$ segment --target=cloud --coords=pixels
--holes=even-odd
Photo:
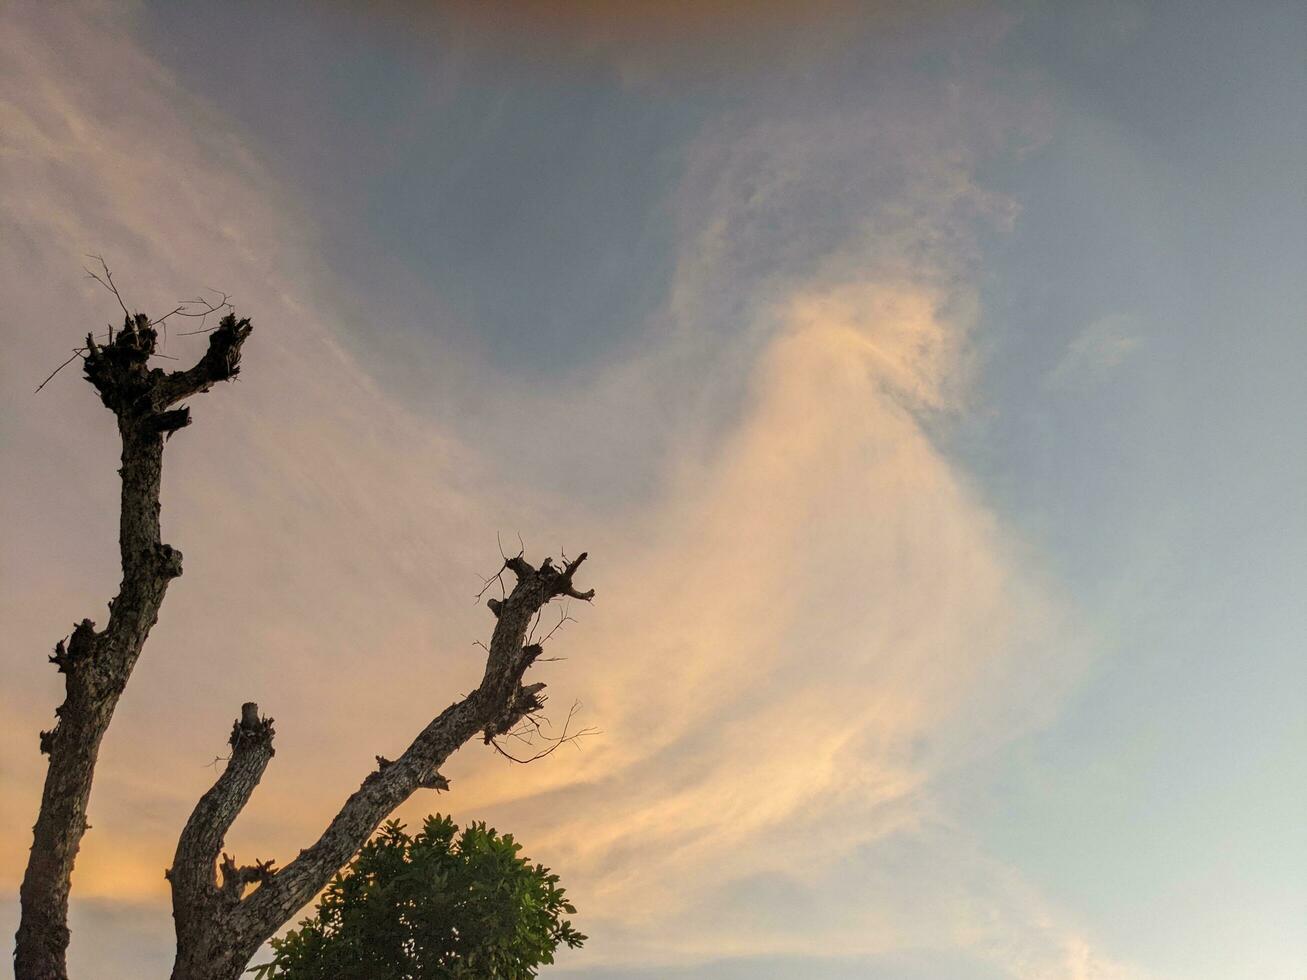
[[[115,586],[112,423],[70,369],[36,399],[29,390],[111,303],[75,273],[85,251],[104,250],[133,300],[153,309],[207,284],[230,288],[256,324],[240,380],[194,403],[195,423],[168,446],[164,533],[187,557],[105,745],[74,892],[86,912],[73,942],[90,949],[124,916],[167,916],[162,869],[239,703],[255,698],[278,720],[278,758],[227,844],[236,854],[287,856],[306,843],[381,753],[393,755],[433,713],[476,682],[488,614],[470,601],[476,574],[494,567],[494,529],[520,528],[537,558],[544,543],[588,548],[599,601],[553,642],[569,659],[541,670],[557,700],[579,699],[604,736],[531,768],[511,767],[473,747],[452,760],[453,796],[412,801],[406,817],[451,805],[460,819],[491,815],[564,873],[592,935],[590,963],[686,963],[756,952],[882,954],[924,945],[968,952],[1021,976],[1108,976],[1084,940],[1011,872],[981,855],[934,791],[950,772],[1044,720],[1075,675],[1076,649],[1053,643],[1070,615],[930,434],[965,405],[976,223],[1006,220],[1011,206],[971,180],[977,133],[998,109],[958,102],[952,85],[884,87],[857,106],[735,114],[691,146],[679,199],[678,271],[666,307],[638,348],[556,386],[510,385],[454,348],[430,347],[424,355],[500,394],[501,415],[434,419],[365,370],[329,271],[316,265],[312,219],[234,131],[96,13],[27,7],[6,14],[0,120],[6,167],[0,282],[8,299],[2,402],[6,441],[25,478],[5,486],[4,617],[9,633],[3,752],[3,881],[17,882],[42,771],[34,740],[59,696],[42,654],[75,618],[93,614]],[[585,511],[564,490],[589,465],[580,447],[522,458],[527,442],[562,441],[579,406],[637,445],[656,446],[649,491]],[[167,351],[194,357],[200,341],[176,336]]]
[[[1116,314],[1103,317],[1088,326],[1069,343],[1062,357],[1046,377],[1047,386],[1057,389],[1070,389],[1086,387],[1096,383],[1121,364],[1136,351],[1142,342],[1138,318],[1127,314]]]

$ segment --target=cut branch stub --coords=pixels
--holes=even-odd
[[[275,860],[257,861],[251,866],[238,866],[233,858],[224,853],[219,866],[221,877],[219,891],[228,904],[235,904],[239,902],[247,885],[252,884],[265,884],[271,880],[275,874]]]
[[[419,780],[417,785],[421,788],[428,789],[433,789],[439,791],[447,791],[450,787],[450,781],[440,773],[434,771]]]
[[[577,591],[573,584],[573,578],[576,571],[587,558],[589,553],[582,552],[575,560],[565,563],[564,568],[556,568],[551,557],[546,557],[541,563],[538,569],[532,567],[521,554],[505,560],[505,566],[517,576],[520,584],[534,578],[539,580],[545,587],[546,595],[545,602],[554,597],[562,595],[587,601],[593,599],[595,593],[593,589],[583,592]]]
[[[253,328],[248,318],[238,319],[234,313],[229,313],[220,320],[217,328],[209,334],[208,350],[193,368],[185,371],[178,371],[163,375],[159,390],[163,400],[159,408],[165,408],[189,396],[209,390],[215,383],[235,378],[239,373],[242,346]]]
[[[233,750],[252,743],[264,743],[270,756],[275,754],[275,750],[271,747],[275,731],[272,718],[259,716],[257,702],[245,702],[241,709],[241,718],[234,723],[229,742]]]
[[[171,432],[190,423],[187,409],[169,412],[170,407],[187,397],[206,391],[217,382],[234,378],[238,375],[242,347],[252,330],[250,320],[230,313],[221,319],[218,326],[209,336],[209,348],[192,368],[182,371],[165,372],[148,366],[148,360],[155,352],[158,334],[144,313],[126,317],[123,328],[104,345],[97,345],[93,336],[88,335],[84,363],[86,375],[100,394],[102,401],[121,418],[136,417],[157,431]]]
[[[105,405],[120,416],[151,409],[149,394],[164,374],[162,370],[148,368],[148,360],[155,352],[157,333],[143,313],[125,317],[122,329],[102,346],[96,344],[93,335],[88,334],[84,362],[85,375],[96,389]]]
[[[95,638],[94,623],[88,619],[84,619],[74,629],[68,641],[61,640],[57,642],[54,653],[48,658],[50,663],[55,664],[60,673],[69,673],[80,663],[85,661],[92,655]]]

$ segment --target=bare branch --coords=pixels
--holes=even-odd
[[[159,382],[159,407],[166,407],[194,394],[209,390],[215,383],[235,378],[239,372],[241,347],[251,331],[250,320],[236,318],[234,313],[228,312],[209,336],[209,345],[206,352],[195,366],[186,371],[171,372]]]
[[[265,862],[243,870],[231,862],[222,887],[211,881],[223,837],[262,772],[256,751],[266,744],[265,766],[271,755],[271,735],[246,747],[243,735],[258,719],[243,716],[233,733],[233,757],[224,773],[197,806],[183,834],[172,875],[175,913],[178,917],[178,964],[211,962],[216,950],[242,966],[262,944],[311,899],[399,805],[420,789],[448,790],[450,782],[438,771],[447,759],[479,732],[498,751],[508,756],[494,740],[526,721],[528,729],[551,744],[537,758],[594,731],[570,732],[569,725],[579,705],[574,705],[560,737],[547,736],[536,717],[545,702],[543,683],[521,684],[524,673],[541,654],[541,645],[527,642],[530,625],[546,604],[567,591],[580,560],[555,568],[547,558],[537,569],[519,555],[503,559],[518,580],[502,601],[494,600],[496,617],[480,686],[433,718],[398,758],[376,757],[376,767],[345,802],[316,841],[278,871]],[[177,909],[194,895],[226,895],[228,899],[251,883],[257,886],[238,900],[227,915],[209,923],[199,936],[182,929],[183,916]],[[206,890],[197,883],[207,871]]]
[[[492,598],[488,603],[489,608],[498,615],[497,609],[507,594],[504,586],[502,574],[507,567],[506,563],[501,565],[495,573],[484,579],[482,587],[474,597],[474,602],[479,601],[492,584],[498,583],[501,591],[501,599],[497,600]]]
[[[543,647],[563,626],[566,622],[577,622],[574,618],[569,615],[569,606],[566,602],[560,610],[559,620],[541,640],[539,640],[539,645]]]
[[[203,322],[208,316],[225,310],[230,311],[234,310],[227,293],[218,293],[220,300],[216,303],[203,297],[196,297],[192,299],[180,301],[174,309],[149,322],[151,326],[162,324],[172,316],[180,316],[190,318],[199,318]],[[179,336],[189,336],[210,331],[200,328],[199,330],[183,332]]]
[[[87,347],[78,347],[73,350],[69,358],[56,367],[35,390],[34,393],[38,393],[62,370],[87,351]],[[110,339],[112,338],[112,328],[110,328],[104,336]]]
[[[74,350],[71,356],[51,372],[37,387],[34,393],[38,393],[65,367],[80,356],[84,352],[85,348],[79,348]]]
[[[175,907],[179,902],[198,914],[208,908],[217,897],[214,870],[226,833],[251,796],[274,753],[273,740],[275,734],[272,718],[259,718],[257,704],[250,702],[242,706],[241,718],[234,723],[229,743],[232,751],[226,767],[213,786],[200,800],[182,832],[168,877],[172,883]]]
[[[573,585],[573,576],[582,563],[588,558],[588,553],[582,552],[575,560],[566,563],[563,573],[560,578],[557,594],[564,595],[584,601],[591,601],[595,594],[593,589],[582,592],[576,590]]]
[[[128,309],[119,291],[113,281],[111,273],[104,258],[97,254],[88,254],[87,258],[92,258],[99,262],[103,274],[98,274],[88,269],[84,269],[89,277],[97,282],[113,294],[126,317],[130,319],[132,315]]]
[[[510,754],[499,745],[497,740],[492,740],[490,744],[501,755],[512,762],[519,764],[528,764],[548,756],[565,744],[573,744],[585,737],[598,733],[597,729],[589,727],[570,734],[568,730],[574,716],[580,710],[580,702],[574,702],[565,720],[561,734],[555,737],[547,735],[542,729],[540,723],[531,718],[532,735],[550,743],[549,747],[524,759]],[[533,744],[532,737],[523,739],[528,745]],[[521,738],[515,732],[509,732],[504,734]]]

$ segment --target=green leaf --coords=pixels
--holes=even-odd
[[[312,916],[282,938],[272,940],[273,960],[250,969],[256,980],[436,980],[535,977],[538,965],[551,963],[557,946],[579,947],[587,938],[559,916],[576,912],[564,899],[557,875],[521,857],[522,845],[510,835],[502,835],[482,822],[473,822],[460,831],[449,816],[429,815],[416,835],[410,836],[401,822],[390,820],[328,886]]]

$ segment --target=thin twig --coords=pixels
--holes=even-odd
[[[511,557],[505,554],[500,534],[497,530],[496,535],[498,549],[501,555],[502,563],[498,570],[490,577],[482,579],[482,587],[474,597],[474,603],[479,602],[493,583],[498,583],[501,591],[501,600],[507,600],[507,591],[503,579],[503,572],[508,569],[510,561],[522,558],[524,554],[524,546],[520,532],[518,533],[519,551],[516,555]]]
[[[496,573],[483,580],[483,586],[474,597],[474,603],[479,602],[484,595],[494,583],[498,582],[501,589],[501,593],[506,599],[506,592],[503,581],[502,576],[507,567],[506,564],[500,566]]]
[[[525,759],[519,758],[504,750],[494,738],[490,743],[499,754],[517,764],[528,764],[548,756],[564,744],[578,742],[581,738],[600,733],[597,729],[589,727],[569,735],[568,729],[573,718],[580,708],[580,702],[574,702],[565,720],[561,734],[556,737],[547,735],[541,730],[539,722],[529,716],[524,721],[530,721],[534,729],[534,733],[544,740],[551,743],[549,747]],[[524,737],[523,733],[509,733],[531,745],[530,737]],[[548,724],[547,718],[543,721]]]
[[[219,302],[215,303],[203,297],[198,297],[182,301],[172,310],[158,318],[150,321],[150,325],[163,324],[169,317],[176,316],[199,318],[203,321],[207,316],[232,307],[229,294],[219,292],[214,290],[221,298]],[[196,333],[209,331],[190,331],[180,335],[190,335]]]
[[[539,645],[543,647],[555,633],[559,631],[566,622],[577,622],[574,618],[569,615],[570,607],[570,599],[565,601],[560,610],[559,620],[548,633],[542,639],[538,641]]]
[[[62,363],[35,389],[34,394],[39,392],[65,367],[78,357],[87,351],[87,347],[80,347],[73,350],[72,354],[67,360]],[[112,341],[112,328],[110,327],[105,335]]]
[[[210,291],[218,294],[221,298],[217,304],[201,296],[188,300],[182,300],[173,310],[149,322],[151,326],[160,325],[163,331],[163,344],[166,348],[168,337],[167,319],[175,315],[191,318],[201,318],[201,326],[199,330],[182,332],[179,336],[189,336],[202,333],[208,333],[217,328],[209,328],[205,326],[208,315],[226,310],[233,310],[229,295],[210,288]]]
[[[203,324],[208,315],[233,309],[229,294],[208,287],[209,291],[220,297],[218,302],[199,296],[193,299],[181,301],[175,308],[162,316],[149,321],[148,326],[163,325],[163,345],[167,343],[167,319],[175,315],[193,318],[200,318]],[[99,274],[83,267],[87,275],[112,293],[126,316],[130,319],[131,315],[114,281],[110,270],[102,256],[93,254],[87,255],[100,263],[103,273]],[[87,347],[80,347],[73,350],[72,354],[49,374],[33,392],[38,393],[62,370],[87,351]],[[217,327],[184,332],[179,336],[188,336],[201,333],[209,333]],[[181,360],[177,357],[156,351],[150,356],[172,360]],[[110,327],[107,334],[108,340],[112,342],[114,330]]]
[[[103,257],[97,254],[89,254],[85,257],[96,259],[101,265],[104,274],[103,278],[89,269],[84,268],[88,276],[98,282],[113,294],[117,300],[125,315],[130,319],[131,315],[116,286],[113,282],[111,273]]]
[[[79,348],[73,351],[71,356],[50,373],[50,375],[35,389],[34,394],[39,392],[65,367],[85,352],[86,348]]]

